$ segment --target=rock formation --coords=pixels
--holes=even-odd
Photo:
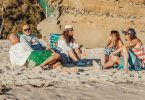
[[[60,12],[61,16],[59,18],[59,22],[60,20],[59,26],[62,26],[60,33],[63,29],[64,25],[68,24],[72,24],[73,25],[75,30],[74,34],[78,42],[83,45],[87,48],[101,47],[105,46],[106,40],[107,42],[107,37],[111,30],[117,30],[121,33],[123,29],[127,27],[131,27],[135,28],[138,34],[138,35],[145,44],[144,34],[145,30],[144,28],[145,24],[144,20],[145,18],[145,0],[62,0],[61,4],[59,4]],[[49,36],[49,33],[55,33],[55,30],[54,32],[50,30],[49,25],[51,26],[51,24],[46,25],[47,21],[48,20],[43,21],[39,24],[39,28],[43,31],[41,33],[45,36]],[[43,29],[43,28],[47,29],[44,32]],[[53,2],[58,1],[56,0]]]

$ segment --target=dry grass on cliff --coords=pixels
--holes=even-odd
[[[0,7],[4,7],[5,8],[4,13],[4,18],[5,22],[4,27],[3,34],[8,35],[10,33],[15,33],[19,31],[20,30],[19,27],[22,22],[27,22],[31,25],[32,29],[32,33],[38,36],[40,36],[40,35],[36,28],[38,23],[44,19],[45,17],[43,12],[39,7],[36,1],[35,3],[35,0],[30,0],[32,1],[26,0],[6,0],[0,3]]]

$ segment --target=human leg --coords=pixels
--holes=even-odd
[[[127,70],[128,70],[128,62],[129,58],[128,51],[126,47],[123,47],[122,50],[122,55],[124,59],[124,69]]]
[[[74,50],[77,55],[78,58],[81,59],[81,53],[79,49],[77,48],[74,49]]]
[[[111,58],[108,62],[104,64],[103,69],[107,69],[112,68],[114,64],[119,64],[120,62],[120,61],[119,57],[115,56]]]
[[[103,54],[101,57],[101,63],[104,67],[105,63],[107,63],[109,61],[109,57]]]
[[[68,51],[68,56],[74,61],[78,61],[78,58],[76,56],[73,51]]]
[[[45,65],[54,64],[52,63],[56,62],[56,59],[57,61],[60,57],[61,56],[57,53],[53,53],[51,57],[47,58],[42,64],[39,65],[42,67],[44,67]]]

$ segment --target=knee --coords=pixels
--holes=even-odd
[[[112,58],[112,62],[117,63],[119,61],[119,57],[115,56]]]
[[[60,54],[56,53],[54,53],[53,56],[57,59],[61,58],[60,57]]]
[[[80,49],[78,48],[74,48],[75,52],[80,52]]]
[[[125,51],[127,51],[127,47],[125,46],[124,46],[121,48]]]

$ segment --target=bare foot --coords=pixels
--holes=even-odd
[[[124,69],[125,73],[128,73],[129,70],[128,69]]]
[[[99,66],[97,62],[93,60],[92,64],[93,62],[93,65],[92,70],[95,71],[100,71],[101,70],[101,66],[100,65]]]
[[[33,70],[31,71],[36,72],[42,72],[42,68],[38,66],[31,69]]]
[[[76,73],[80,70],[76,67],[71,67],[73,68],[65,68],[61,69],[64,71],[62,72],[72,73]]]
[[[53,69],[61,69],[63,67],[61,63],[59,62],[58,62],[53,65]]]

